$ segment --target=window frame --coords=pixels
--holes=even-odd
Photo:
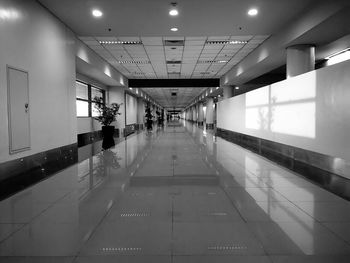
[[[103,102],[104,106],[106,103],[106,92],[104,89],[100,88],[95,85],[90,84],[79,80],[74,81],[77,83],[80,83],[87,86],[88,92],[88,99],[86,99],[78,98],[76,94],[76,101],[81,101],[88,102],[88,116],[75,116],[78,118],[92,118],[92,104],[97,102],[93,100],[92,95],[92,88],[99,90],[102,94]]]

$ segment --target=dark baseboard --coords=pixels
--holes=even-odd
[[[98,130],[100,131],[96,131],[85,133],[79,134],[77,135],[78,147],[82,147],[95,142],[103,139],[102,130]],[[119,138],[120,134],[120,130],[119,129],[115,129],[114,133],[114,137]]]
[[[17,192],[22,190],[42,180],[51,176],[57,172],[78,162],[77,143],[72,144],[56,148],[21,158],[3,163],[0,164],[0,200],[2,200]]]
[[[292,146],[279,143],[248,135],[227,130],[221,128],[217,128],[216,135],[226,140],[241,146],[263,156],[268,159],[277,163],[299,174],[316,183],[322,187],[350,201],[350,180],[345,177],[350,173],[350,163],[347,161],[340,158],[330,156]]]
[[[210,124],[206,124],[206,129],[214,129],[214,124],[212,123]]]
[[[129,124],[131,125],[126,125],[125,129],[124,130],[124,137],[126,137],[132,134],[139,129],[139,125],[137,124]]]

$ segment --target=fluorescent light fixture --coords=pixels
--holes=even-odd
[[[258,14],[258,10],[256,8],[252,8],[248,10],[248,15],[251,16],[256,16]]]
[[[233,40],[234,41],[230,41],[229,44],[246,44],[249,42],[247,41]]]
[[[118,62],[114,62],[112,63],[125,64],[149,64],[152,62],[148,61],[116,61]],[[133,74],[138,74],[138,72],[134,72]],[[141,74],[143,74],[142,72]]]
[[[341,51],[335,53],[325,58],[327,61],[327,65],[331,65],[339,63],[350,59],[350,48],[348,48]]]
[[[178,28],[174,27],[170,29],[172,30],[171,31],[175,32],[178,31]]]
[[[227,63],[229,61],[225,60],[220,60],[216,62],[220,63]]]
[[[239,90],[239,87],[237,86],[234,88],[237,90]]]
[[[92,10],[92,14],[94,17],[98,17],[97,18],[102,16],[103,15],[102,11],[101,11],[98,9],[94,9]]]
[[[100,44],[106,44],[104,45],[111,44],[113,45],[114,44],[131,45],[141,45],[143,44],[142,41],[99,41]]]
[[[247,44],[248,42],[249,41],[237,40],[210,40],[206,41],[206,44],[211,45],[219,45],[234,44],[232,45],[237,44]]]

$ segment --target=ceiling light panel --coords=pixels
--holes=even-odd
[[[181,77],[207,77],[215,74],[219,78],[228,67],[232,68],[235,65],[261,44],[269,36],[215,36],[211,37],[135,37],[80,37],[80,39],[113,65],[121,72],[127,76],[126,72],[136,70],[143,64],[142,72],[149,78],[164,78],[168,77],[168,73],[176,70],[181,71]],[[167,67],[166,60],[182,60],[181,64],[175,66]],[[205,68],[196,68],[197,63],[201,64],[206,60]],[[117,44],[100,44],[99,41],[109,41]],[[200,75],[201,72],[205,72],[208,70],[211,72]],[[136,44],[120,44],[128,42]],[[216,43],[209,42],[216,41]]]

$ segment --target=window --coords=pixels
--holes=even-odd
[[[105,91],[96,87],[77,81],[76,82],[76,99],[77,117],[93,117],[97,116],[97,111],[95,110],[95,106],[97,103],[95,100],[96,97],[103,98],[103,103],[105,103]]]

